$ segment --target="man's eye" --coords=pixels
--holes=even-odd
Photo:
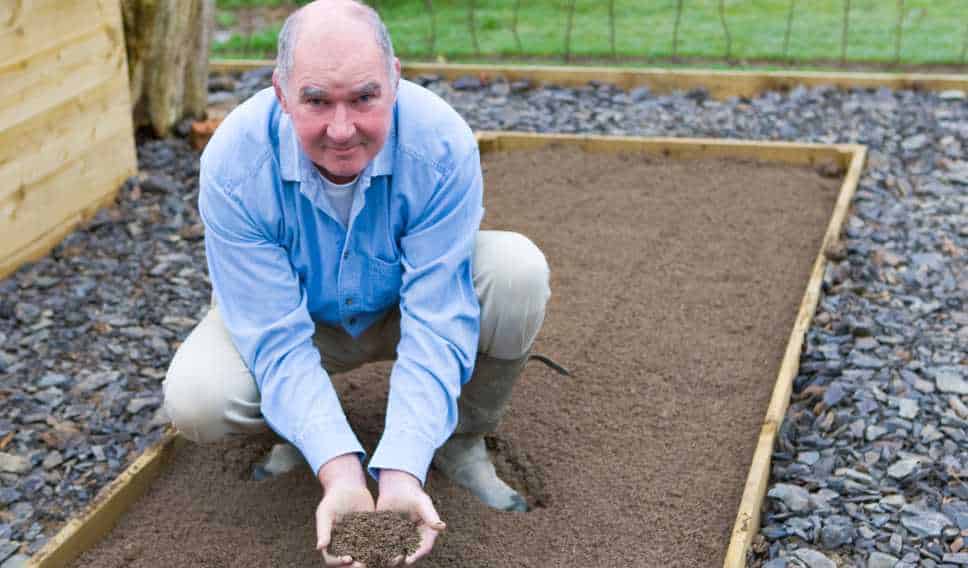
[[[375,97],[371,94],[364,94],[362,95],[358,96],[357,101],[364,104],[371,102],[374,98]]]

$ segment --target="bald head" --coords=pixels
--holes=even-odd
[[[370,32],[374,42],[380,49],[384,57],[389,83],[394,86],[397,82],[394,51],[389,34],[377,12],[368,6],[356,0],[317,0],[291,13],[279,33],[275,71],[281,84],[285,87],[294,64],[296,45],[306,34],[312,34],[316,37],[362,25]]]

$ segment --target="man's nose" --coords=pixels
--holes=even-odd
[[[337,105],[330,123],[327,128],[327,136],[334,142],[338,143],[347,142],[352,138],[355,133],[355,128],[347,110],[344,105]]]

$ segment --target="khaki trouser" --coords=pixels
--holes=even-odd
[[[254,379],[231,340],[217,306],[213,306],[176,352],[163,383],[165,408],[173,423],[183,435],[197,442],[215,441],[228,434],[259,433],[269,429],[260,411],[260,395]],[[481,307],[481,329],[478,354],[502,360],[519,359],[528,352],[542,324],[549,295],[549,270],[543,254],[529,239],[517,233],[500,231],[479,231],[476,243],[473,271],[474,285]],[[367,363],[394,359],[399,338],[399,310],[390,310],[384,319],[375,323],[356,340],[340,328],[317,324],[314,342],[320,351],[323,367],[331,374],[346,372]],[[480,375],[478,366],[471,378],[472,383]]]

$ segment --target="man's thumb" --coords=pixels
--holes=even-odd
[[[323,515],[317,517],[317,544],[316,546],[317,550],[324,550],[330,543],[331,538],[332,522],[327,516]]]

